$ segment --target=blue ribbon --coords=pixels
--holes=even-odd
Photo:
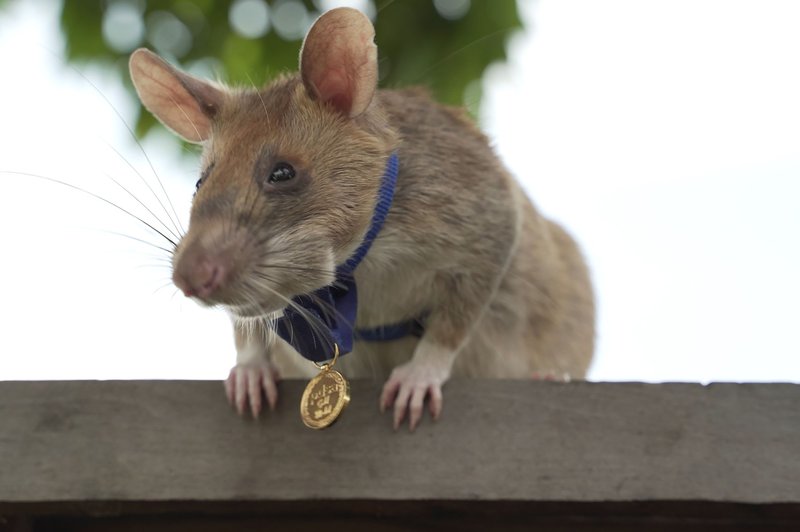
[[[343,264],[337,267],[335,282],[308,295],[297,296],[291,300],[302,312],[291,306],[285,308],[283,317],[277,321],[277,334],[291,345],[304,357],[315,362],[322,362],[334,358],[334,346],[338,345],[340,355],[352,352],[355,336],[365,340],[375,341],[396,339],[409,334],[421,335],[421,324],[419,320],[374,329],[353,331],[357,313],[357,289],[353,272],[366,255],[383,225],[393,200],[399,165],[397,154],[391,154],[382,179],[377,202],[368,232],[356,252]]]

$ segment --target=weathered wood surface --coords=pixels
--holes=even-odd
[[[800,386],[788,384],[611,384],[504,381],[453,381],[445,387],[445,413],[437,424],[428,419],[413,433],[392,430],[389,415],[381,416],[376,408],[380,384],[366,381],[352,382],[352,402],[337,425],[323,431],[308,430],[299,419],[298,404],[304,383],[288,381],[281,384],[281,406],[257,422],[238,418],[226,405],[220,382],[164,381],[82,381],[78,382],[0,382],[0,514],[35,503],[83,502],[270,501],[346,500],[379,501],[565,501],[569,502],[694,501],[756,504],[800,502]]]

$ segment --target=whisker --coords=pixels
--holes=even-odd
[[[316,342],[317,338],[330,342],[329,335],[325,333],[325,324],[318,318],[309,313],[307,310],[301,307],[294,302],[265,283],[259,282],[253,288],[262,288],[279,298],[299,314],[308,324],[314,334],[313,340]],[[254,284],[251,277],[245,284],[245,286]],[[291,321],[289,323],[291,328]],[[293,337],[293,331],[291,333]]]
[[[330,319],[331,316],[335,317],[336,319],[348,325],[351,329],[355,330],[355,324],[348,319],[338,310],[334,306],[311,293],[306,296],[310,298],[326,313],[326,318]]]
[[[152,292],[152,295],[155,295],[162,290],[169,287],[171,284],[172,286],[172,282],[170,281],[161,285]],[[173,296],[171,297],[174,297],[174,293]]]
[[[336,272],[328,269],[300,266],[277,264],[259,263],[254,266],[260,270],[278,269],[291,271],[294,272],[306,272],[321,273],[331,275],[336,275]]]
[[[176,211],[157,172],[153,164],[136,135],[117,109],[106,96],[86,75],[73,65],[67,64],[66,66],[75,72],[88,83],[109,106],[120,120],[144,156],[160,187],[175,217],[174,221],[157,195],[153,192],[157,200],[173,224],[175,224],[182,235],[185,231],[183,229]],[[50,53],[55,54],[52,50]]]
[[[316,280],[316,276],[311,274],[320,274],[334,277],[334,279],[329,286],[340,288],[345,288],[344,283],[339,280],[337,276],[337,272],[328,269],[279,264],[259,263],[254,266],[254,271],[260,273],[269,272],[269,270],[282,270],[291,272],[297,276],[300,274],[307,274],[306,278],[311,278]]]
[[[0,174],[16,175],[36,178],[61,185],[83,193],[88,195],[112,206],[140,222],[169,242],[173,247],[177,247],[176,243],[162,232],[151,224],[134,214],[104,197],[70,183],[54,178],[42,175],[25,172],[11,171],[0,170]]]
[[[247,333],[250,336],[254,336],[256,332],[256,328],[259,327],[264,340],[268,347],[275,341],[270,335],[271,330],[270,325],[272,321],[270,318],[265,317],[263,318],[251,318],[246,321]],[[245,299],[248,304],[261,310],[263,314],[267,314],[261,304],[257,302],[255,298],[245,293]]]
[[[176,232],[183,232],[178,229],[178,225],[170,216],[164,205],[149,183],[139,171],[134,167],[132,163],[117,150],[114,146],[107,142],[104,142],[108,147],[129,166],[147,188],[165,212],[168,218],[173,225],[175,231],[170,228],[145,204],[135,195],[115,179],[108,174],[104,174],[132,197],[141,205],[173,235],[176,239],[180,238]]]
[[[160,246],[149,241],[123,233],[117,232],[112,230],[108,230],[100,229],[99,231],[132,240],[152,247],[165,252],[171,255],[174,254],[174,249],[170,249],[165,247]]]
[[[169,269],[169,266],[164,264],[140,264],[135,266],[134,267],[134,268],[139,269]],[[172,283],[171,279],[168,283]]]

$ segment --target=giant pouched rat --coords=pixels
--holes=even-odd
[[[226,306],[234,320],[237,362],[226,382],[227,396],[242,414],[248,407],[258,417],[264,393],[271,408],[276,405],[278,376],[309,376],[318,370],[276,335],[273,323],[294,297],[337,283],[336,269],[356,252],[370,229],[387,161],[396,153],[400,165],[392,204],[377,236],[353,275],[358,288],[357,327],[378,327],[420,318],[425,322],[421,337],[410,335],[391,341],[357,342],[352,352],[337,364],[350,377],[388,377],[379,401],[382,410],[393,405],[395,429],[408,414],[411,429],[419,423],[426,398],[434,419],[441,414],[443,384],[450,376],[524,378],[540,375],[584,377],[592,357],[594,338],[594,302],[587,269],[576,244],[563,229],[541,216],[495,155],[484,136],[461,111],[435,103],[421,90],[377,90],[377,54],[372,23],[356,9],[338,8],[323,14],[312,26],[302,45],[299,75],[282,76],[261,90],[230,88],[182,73],[148,50],[137,50],[130,58],[131,77],[144,106],[164,124],[186,140],[203,145],[202,173],[192,207],[189,227],[173,254],[173,281],[184,293],[206,304]]]

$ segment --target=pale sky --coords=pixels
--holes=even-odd
[[[599,304],[598,347],[591,380],[702,381],[800,381],[800,245],[800,3],[792,1],[521,1],[528,30],[511,39],[509,63],[492,68],[486,80],[482,122],[503,158],[543,212],[565,225],[583,246],[591,266]],[[29,177],[0,174],[0,230],[5,249],[0,269],[5,290],[0,317],[0,379],[223,379],[236,359],[227,316],[202,308],[176,294],[163,253],[110,231],[158,242],[116,209],[63,187]],[[146,217],[148,213],[107,178],[112,175],[163,218],[163,212],[136,172],[156,187],[153,172],[108,101],[131,123],[133,108],[116,77],[96,67],[82,70],[92,84],[63,63],[55,2],[14,2],[0,17],[0,98],[4,105],[0,135],[0,171],[18,171],[49,176],[88,188]],[[144,147],[185,225],[196,174],[196,161],[160,147],[169,141],[167,134],[147,140]]]

